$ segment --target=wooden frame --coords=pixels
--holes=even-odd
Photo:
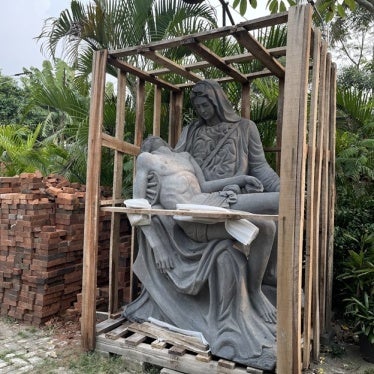
[[[205,77],[203,71],[212,64],[224,74],[218,82],[237,81],[242,87],[242,101],[249,104],[251,81],[259,77],[274,76],[279,80],[277,143],[277,157],[281,181],[279,216],[278,257],[278,278],[277,373],[298,373],[309,366],[311,352],[315,360],[319,355],[319,335],[328,330],[331,312],[333,216],[334,200],[335,92],[336,70],[319,31],[312,29],[312,9],[310,5],[297,5],[287,12],[200,33],[114,51],[97,51],[94,56],[89,139],[83,270],[82,331],[82,347],[87,350],[95,349],[96,337],[95,302],[97,253],[98,214],[104,209],[112,212],[111,252],[110,257],[110,298],[108,319],[118,311],[117,285],[118,249],[116,245],[118,217],[123,212],[116,202],[121,201],[122,157],[125,153],[136,156],[143,137],[144,121],[145,83],[154,85],[154,100],[153,135],[160,135],[160,108],[162,89],[170,92],[169,144],[175,145],[182,129],[182,113],[183,91]],[[102,132],[106,64],[118,67],[118,94],[116,136],[112,137]],[[100,208],[99,191],[102,146],[115,150],[113,193],[112,207]],[[126,80],[129,75],[137,76],[135,135],[134,145],[123,141],[125,121],[125,100]],[[287,46],[267,49],[256,40],[250,32],[254,30],[286,23],[288,28]],[[232,36],[247,52],[239,55],[219,57],[204,44],[208,40]],[[185,65],[178,64],[163,55],[163,51],[174,48],[183,45],[199,56],[199,61]],[[125,59],[139,55],[155,62],[160,66],[155,70],[142,70]],[[252,74],[244,74],[233,64],[258,59],[265,68]],[[168,74],[180,75],[187,81],[182,84],[176,84],[168,80]],[[249,119],[249,105],[242,107],[241,115]],[[302,291],[305,295],[304,316],[302,320]],[[281,56],[286,56],[286,67],[277,60]]]

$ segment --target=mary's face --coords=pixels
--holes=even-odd
[[[193,102],[196,111],[199,116],[206,121],[206,123],[210,125],[214,125],[216,122],[217,117],[216,114],[215,109],[211,102],[205,97],[196,97]]]

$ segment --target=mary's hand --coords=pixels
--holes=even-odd
[[[166,271],[174,268],[173,258],[169,255],[163,247],[154,247],[153,250],[156,265],[157,269],[159,269],[161,273],[166,273]]]
[[[230,184],[226,186],[225,186],[222,191],[228,191],[233,192],[237,194],[240,194],[241,192],[240,186],[237,184]]]
[[[246,179],[245,190],[248,193],[252,193],[263,192],[264,189],[262,184],[260,180],[255,177],[251,176],[246,176],[245,179]]]

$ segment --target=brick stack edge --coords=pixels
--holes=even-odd
[[[25,173],[15,177],[0,177],[0,202],[1,206],[0,229],[0,314],[35,325],[43,324],[54,316],[64,314],[79,315],[81,304],[82,268],[84,228],[84,210],[85,186],[70,182],[58,175],[43,176],[37,173]],[[97,303],[107,301],[109,277],[109,246],[111,213],[101,213],[99,223],[98,279]],[[119,280],[120,300],[127,302],[130,274],[130,253],[131,231],[127,219],[123,215],[120,232],[120,257]],[[102,189],[103,199],[107,197],[108,191]]]

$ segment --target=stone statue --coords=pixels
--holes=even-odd
[[[276,236],[276,226],[273,221],[258,219],[252,221],[258,228],[258,235],[249,246],[249,256],[238,250],[238,244],[225,229],[222,223],[207,224],[176,220],[169,216],[155,216],[151,220],[150,225],[140,226],[138,232],[139,253],[134,264],[134,271],[142,283],[143,289],[141,295],[134,301],[125,307],[124,316],[133,321],[145,321],[152,317],[182,329],[200,331],[207,340],[214,355],[265,370],[274,370],[276,358],[275,340],[276,326],[276,310],[262,292],[261,285]],[[200,117],[199,121],[186,128],[174,152],[162,139],[153,137],[143,142],[142,151],[137,160],[134,188],[134,198],[145,198],[154,206],[172,210],[180,203],[202,204],[258,213],[277,214],[279,181],[278,177],[265,161],[257,129],[254,124],[239,117],[233,111],[219,86],[213,81],[204,81],[195,85],[192,94],[194,106]]]
[[[189,152],[201,168],[207,181],[239,175],[250,175],[259,179],[264,187],[264,194],[255,196],[257,203],[250,207],[250,212],[278,214],[279,198],[274,200],[270,210],[262,211],[261,206],[261,201],[266,198],[266,192],[279,192],[279,177],[269,165],[266,160],[258,130],[254,123],[237,115],[221,87],[215,80],[204,80],[195,84],[191,93],[191,100],[199,119],[184,128],[178,143],[175,148],[176,151],[185,151]],[[276,271],[277,241],[275,240],[264,281],[267,285],[276,286]]]

